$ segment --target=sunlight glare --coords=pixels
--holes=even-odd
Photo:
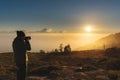
[[[88,26],[85,28],[86,32],[91,32],[92,30],[91,26]]]

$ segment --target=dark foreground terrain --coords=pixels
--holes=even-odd
[[[120,80],[120,50],[115,48],[116,49],[112,48],[113,49],[102,50],[98,50],[80,51],[74,51],[69,54],[59,53],[44,54],[36,53],[29,53],[29,58],[28,75],[28,80]],[[0,80],[16,80],[16,71],[17,69],[13,61],[13,53],[1,53],[0,56]]]

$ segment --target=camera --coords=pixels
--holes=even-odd
[[[25,40],[31,40],[31,38],[32,37],[29,36],[25,37]]]

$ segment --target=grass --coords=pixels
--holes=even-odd
[[[59,53],[49,54],[42,55],[39,53],[30,53],[29,56],[29,64],[28,71],[29,71],[28,75],[43,76],[45,76],[50,79],[53,80],[54,77],[54,80],[78,80],[76,79],[80,80],[80,76],[81,72],[90,71],[92,71],[103,68],[107,72],[106,74],[113,80],[120,80],[120,59],[117,55],[117,57],[112,57],[112,55],[107,55],[108,53],[106,54],[105,51],[101,50],[88,50],[86,51],[74,51],[69,55],[63,55],[63,53]],[[16,80],[16,69],[17,69],[14,63],[13,58],[13,53],[1,53],[0,56],[0,79],[4,79],[7,78],[11,80]],[[80,68],[81,66],[82,70]]]
[[[113,80],[120,80],[120,71],[113,70],[109,70],[108,72],[108,76]]]

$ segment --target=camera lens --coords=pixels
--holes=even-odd
[[[28,36],[24,38],[27,40],[30,40],[31,38],[32,37]]]

